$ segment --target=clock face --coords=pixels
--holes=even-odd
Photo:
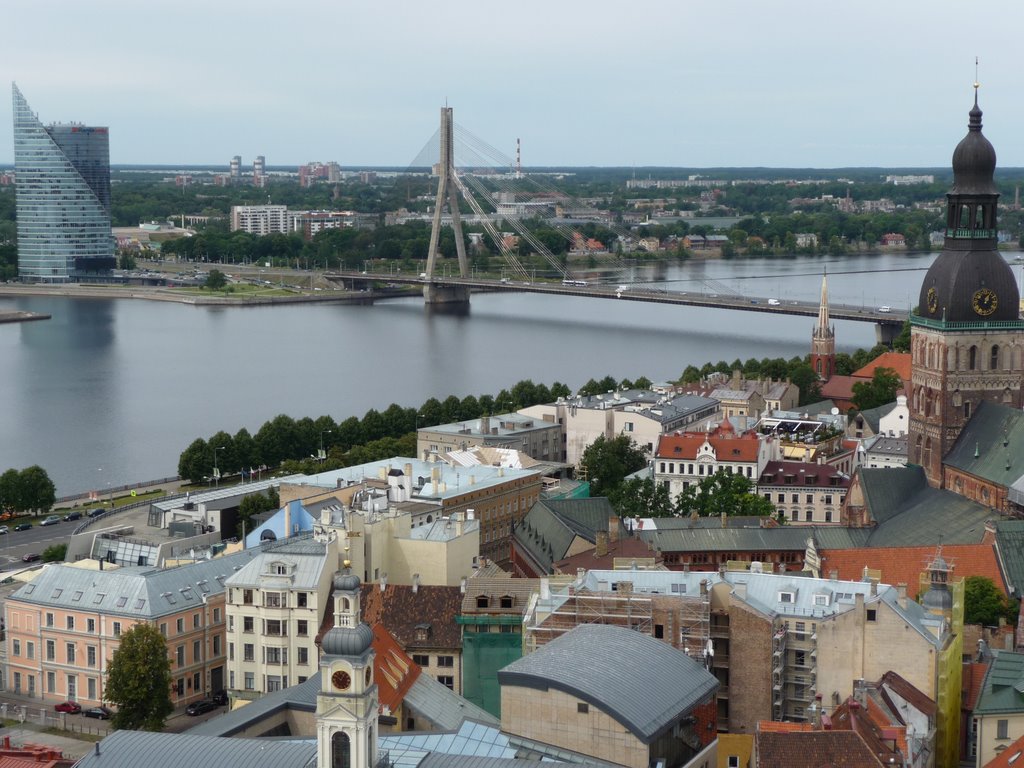
[[[930,313],[936,312],[938,305],[938,298],[936,289],[932,287],[927,290],[927,307]]]
[[[997,294],[989,288],[981,288],[974,293],[972,299],[972,306],[976,314],[984,317],[992,314],[996,311],[998,304]]]
[[[332,678],[332,682],[335,688],[339,690],[347,690],[351,684],[351,677],[347,672],[340,670],[333,673]]]

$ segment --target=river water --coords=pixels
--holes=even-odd
[[[0,298],[0,311],[16,309],[50,313],[51,320],[0,326],[0,470],[38,464],[47,469],[62,495],[176,474],[178,455],[194,438],[246,427],[254,434],[263,422],[282,412],[297,417],[330,414],[336,421],[393,403],[415,407],[431,396],[494,394],[522,379],[579,386],[592,377],[675,379],[688,364],[807,354],[814,322],[811,318],[617,301],[522,294],[475,295],[467,316],[427,313],[421,300],[405,299],[364,306],[314,304],[273,307],[210,308],[159,302],[38,297]],[[921,280],[934,255],[885,255],[780,260],[690,261],[659,275],[672,290],[816,301],[826,267],[832,302],[903,309],[916,299]],[[844,352],[874,345],[874,327],[869,323],[837,322],[837,347]],[[613,278],[621,282],[651,278],[645,271]]]

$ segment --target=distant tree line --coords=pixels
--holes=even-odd
[[[45,470],[37,464],[21,470],[9,469],[0,476],[0,510],[6,513],[21,514],[31,512],[36,514],[49,512],[56,500],[55,487]]]
[[[571,392],[566,385],[556,382],[550,387],[524,379],[509,389],[503,389],[496,395],[449,397],[443,401],[431,397],[417,409],[392,404],[382,412],[372,408],[361,418],[351,417],[339,422],[329,416],[294,418],[282,414],[267,422],[252,436],[244,427],[234,435],[221,431],[208,438],[196,438],[179,457],[178,474],[194,484],[212,478],[214,466],[223,474],[248,474],[251,469],[260,467],[311,472],[356,465],[396,455],[413,455],[415,451],[415,431],[420,427],[476,419],[483,415],[500,414],[569,396]],[[324,462],[318,458],[321,442],[326,455]]]

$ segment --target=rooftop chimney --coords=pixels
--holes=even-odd
[[[608,520],[608,525],[609,543],[613,545],[617,543],[619,538],[619,530],[620,522],[618,516],[614,515],[611,515]]]
[[[596,536],[595,549],[594,553],[595,557],[605,557],[608,553],[608,533],[604,531],[597,531]]]

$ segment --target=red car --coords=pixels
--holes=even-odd
[[[64,701],[66,702],[59,703],[55,705],[55,711],[73,714],[81,712],[81,706],[79,703],[72,701]]]

